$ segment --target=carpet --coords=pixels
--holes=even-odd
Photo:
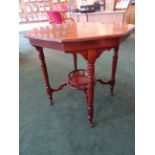
[[[20,118],[19,123],[20,135],[19,133],[20,155],[135,155],[135,75],[135,46],[134,35],[132,35],[124,42],[120,46],[116,78],[116,83],[114,91],[115,96],[111,97],[109,86],[97,84],[95,88],[94,109],[94,121],[96,125],[95,128],[89,128],[87,119],[87,115],[85,97],[83,92],[74,90],[70,88],[66,87],[61,91],[54,94],[54,106],[49,106],[41,73],[40,66],[34,47],[31,46],[26,38],[24,38],[24,33],[20,33],[19,48],[20,67],[19,70],[19,88],[20,92],[19,107],[19,116]],[[44,49],[51,85],[55,88],[58,84],[66,80],[67,73],[71,71],[73,68],[71,55],[62,53],[55,50],[48,49]],[[112,51],[108,51],[103,53],[96,63],[96,75],[100,78],[109,79],[111,74]],[[80,56],[78,56],[78,68],[86,68],[86,61]]]

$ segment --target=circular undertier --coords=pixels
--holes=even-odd
[[[88,88],[88,75],[86,70],[81,69],[79,70],[73,71],[68,74],[68,84],[72,87],[79,90],[84,90]]]

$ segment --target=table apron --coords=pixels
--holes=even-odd
[[[117,47],[119,44],[119,39],[117,38],[115,38],[113,39],[94,40],[86,41],[73,42],[57,43],[59,42],[47,41],[42,40],[30,39],[30,41],[31,45],[45,48],[49,48],[61,51],[64,51],[68,53],[72,52],[72,54],[75,50],[75,52],[80,51],[91,49],[103,49],[103,50],[105,49]]]
[[[32,46],[35,46],[45,48],[49,48],[57,50],[64,51],[64,46],[62,43],[54,42],[41,40],[31,39],[29,40]]]
[[[84,42],[86,41],[75,42],[71,43],[72,42],[66,43],[64,45],[64,51],[78,51],[82,50],[95,49],[106,49],[116,47],[119,45],[119,39],[118,39],[114,38],[116,39],[111,39],[95,40],[88,41]]]

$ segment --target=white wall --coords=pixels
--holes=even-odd
[[[106,10],[113,10],[114,6],[114,0],[106,0]]]

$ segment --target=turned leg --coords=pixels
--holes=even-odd
[[[88,118],[90,125],[92,128],[94,126],[93,121],[94,109],[93,105],[94,95],[94,83],[93,74],[93,70],[94,66],[89,64],[88,67],[89,72],[91,72],[88,76],[89,79],[88,82],[87,97],[86,95],[87,99],[87,104]]]
[[[88,104],[88,99],[87,90],[88,89],[84,90],[86,101]]]
[[[87,67],[88,75],[88,85],[86,97],[87,101],[87,106],[88,118],[90,126],[90,127],[94,127],[93,121],[94,109],[93,105],[94,99],[94,93],[95,77],[94,78],[95,70],[95,65],[94,65],[96,58],[96,51],[94,50],[89,50],[88,53],[88,69]]]
[[[117,66],[118,56],[118,52],[119,48],[117,47],[118,48],[114,48],[114,52],[112,66],[112,73],[111,77],[110,90],[111,96],[113,96],[114,95],[113,90],[114,92],[115,81],[115,77]]]
[[[42,47],[35,47],[38,54],[39,60],[40,60],[40,64],[42,72],[43,78],[45,83],[46,89],[47,94],[50,101],[50,105],[53,104],[52,99],[52,90],[50,86],[48,75],[47,69],[44,56],[43,49]]]
[[[73,54],[73,58],[74,70],[77,70],[77,55],[75,54]]]

